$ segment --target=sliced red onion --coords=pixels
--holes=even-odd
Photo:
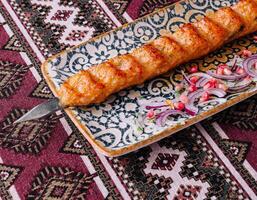
[[[240,90],[247,87],[252,84],[252,82],[254,81],[250,80],[245,83],[244,84],[232,87],[227,88],[230,90],[236,90],[234,91],[239,90]]]
[[[220,98],[224,97],[225,95],[226,97],[226,92],[223,90],[219,88],[210,88],[207,90],[205,91],[207,92],[211,95],[214,95]]]
[[[238,56],[236,55],[233,61],[233,65],[231,69],[232,72],[235,72],[236,71],[238,67],[237,63],[238,59]]]
[[[248,89],[249,89],[250,85],[254,82],[250,80],[251,81],[249,81],[246,83],[242,85],[233,87],[229,87],[227,92],[229,93],[233,93],[231,94],[236,93],[243,92]]]
[[[171,109],[168,105],[167,107],[163,107],[159,109],[160,111],[161,112]]]
[[[185,107],[185,112],[189,115],[194,116],[198,113],[196,113],[193,111],[186,108]]]
[[[189,79],[195,76],[197,76],[201,78],[207,78],[208,79],[213,77],[205,73],[201,72],[197,72],[189,75],[188,76]]]
[[[219,102],[219,104],[226,102],[226,98],[219,98],[217,99],[213,99],[203,102],[199,103],[199,106],[204,106],[202,105],[208,104],[214,102]]]
[[[232,81],[237,80],[243,78],[247,76],[247,73],[238,75],[239,74],[227,75],[219,75],[212,71],[207,71],[207,73],[211,76],[215,78],[226,80]]]
[[[201,81],[212,78],[213,77],[207,74],[202,72],[198,72],[191,74],[190,74],[187,76],[186,76],[184,72],[182,74],[184,73],[184,75],[183,75],[185,78],[184,80],[189,84],[193,84],[190,80],[191,78],[195,76],[199,77],[199,80],[196,82],[196,86],[199,87],[199,85],[200,81]]]
[[[238,94],[244,92],[250,88],[250,86],[243,88],[239,90],[228,90],[227,92],[231,94]]]
[[[200,88],[205,86],[209,81],[211,79],[207,78],[202,78],[196,83],[196,87]],[[212,78],[211,75],[210,77]]]
[[[192,114],[194,115],[197,114],[199,110],[198,107],[195,106],[194,103],[196,100],[197,99],[201,97],[204,91],[205,90],[202,89],[198,90],[189,94],[188,97],[189,101],[185,106],[187,112],[192,113],[189,115],[193,115]]]
[[[187,76],[183,70],[181,70],[181,72],[184,78],[190,86],[191,85],[193,84]]]
[[[252,69],[252,67],[257,61],[257,54],[256,54],[252,56],[251,56],[243,61],[243,66],[247,74],[253,77],[257,77],[257,73],[256,70]]]
[[[206,73],[201,72],[197,72],[192,74],[191,74],[187,76],[189,80],[193,77],[195,76],[199,77],[199,79],[196,83],[195,86],[199,88],[199,87],[203,87],[209,80],[210,79],[213,77],[211,76]]]
[[[189,101],[194,98],[198,98],[196,97],[200,95],[201,94],[203,94],[201,93],[205,91],[202,89],[200,89],[196,91],[189,94],[188,97]]]
[[[218,88],[210,88],[206,90],[201,89],[194,92],[188,95],[189,101],[185,106],[186,110],[190,115],[194,115],[198,113],[199,109],[198,106],[196,106],[194,105],[195,101],[201,97],[204,92],[208,92],[210,95],[214,95],[219,97],[220,98],[224,97],[226,94],[227,93],[223,90]]]
[[[185,113],[181,112],[183,111],[174,110],[168,109],[170,110],[167,110],[163,112],[158,114],[157,117],[156,124],[159,126],[164,126],[166,121],[168,117],[172,115],[175,116],[173,115],[178,115],[185,116]]]
[[[147,110],[154,109],[158,109],[163,107],[167,107],[169,105],[166,104],[164,105],[163,106],[161,101],[158,105],[158,103],[150,105],[145,106],[145,107]]]

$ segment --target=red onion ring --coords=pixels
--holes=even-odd
[[[196,83],[196,87],[203,87],[209,80],[210,79],[213,77],[205,73],[201,72],[195,72],[197,73],[190,74],[188,77],[189,79],[195,76],[199,77],[199,79]]]
[[[191,114],[189,115],[194,115],[198,113],[199,109],[198,107],[194,105],[196,99],[200,98],[204,92],[208,92],[210,95],[214,95],[220,98],[224,97],[226,94],[227,93],[223,90],[218,88],[210,88],[206,90],[201,89],[194,92],[188,95],[189,102],[185,105],[186,111]]]
[[[160,105],[156,104],[158,105],[153,106],[155,105],[148,105],[144,107],[148,110],[154,109],[158,109],[163,107],[167,107],[169,105]]]
[[[188,115],[195,116],[196,114],[196,113],[186,108],[185,109],[185,110]]]
[[[203,87],[208,83],[210,79],[204,78],[202,78],[196,83],[196,87],[200,88]],[[212,77],[211,76],[211,78],[212,78]]]
[[[189,94],[188,97],[189,101],[185,106],[186,111],[191,115],[193,115],[197,114],[199,110],[198,107],[195,106],[194,103],[197,98],[201,97],[204,91],[203,89],[200,89],[196,91]]]
[[[213,102],[217,102],[217,99],[212,99],[207,101],[206,101],[199,104],[200,106],[204,104],[212,103]],[[223,99],[225,101],[227,100],[224,98],[219,98],[221,101]]]
[[[251,80],[246,83],[242,85],[231,87],[227,88],[230,90],[236,90],[234,91],[242,89],[249,86],[249,84],[250,86],[253,81]]]
[[[165,111],[161,113],[160,112],[157,116],[156,123],[158,126],[164,126],[166,121],[169,116],[174,115],[180,115],[185,116],[185,113],[181,112],[183,111],[173,110],[170,109]]]
[[[243,67],[246,73],[252,77],[257,77],[257,73],[256,71],[252,69],[253,63],[254,65],[257,61],[257,54],[256,54],[252,56],[251,56],[243,61]]]
[[[183,70],[181,70],[181,72],[184,78],[187,82],[189,85],[193,85],[193,84],[187,76]]]
[[[189,79],[190,83],[188,84],[192,84],[192,81],[191,83],[190,79],[195,76],[199,77],[199,80],[195,83],[196,87],[202,87],[205,85],[202,83],[201,82],[209,79],[213,77],[205,73],[201,72],[197,72],[192,74],[191,74],[185,77],[188,79],[188,80],[185,81],[188,82]],[[207,80],[206,82],[208,82]]]
[[[237,63],[238,59],[238,55],[235,55],[233,62],[233,66],[231,67],[231,71],[234,72],[236,71],[238,67]]]
[[[207,92],[211,95],[214,95],[220,98],[224,97],[225,95],[226,97],[226,92],[223,90],[219,88],[210,88],[207,90],[205,91]]]
[[[212,71],[207,71],[207,74],[215,78],[226,80],[232,81],[237,80],[243,78],[247,76],[247,73],[238,75],[239,74],[227,75],[219,75],[215,73]]]
[[[229,93],[233,93],[231,94],[236,93],[243,92],[250,88],[250,87],[253,82],[252,80],[251,80],[246,83],[246,84],[238,86],[233,87],[229,87],[227,91]]]
[[[211,78],[213,77],[205,73],[201,72],[198,72],[188,75],[189,80],[191,77],[197,76],[203,78]]]

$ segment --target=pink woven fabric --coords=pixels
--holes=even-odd
[[[0,0],[0,157],[0,199],[98,199],[233,199],[257,199],[257,173],[257,136],[257,98],[253,97],[205,121],[150,146],[124,156],[112,159],[104,156],[95,150],[83,137],[65,114],[61,112],[46,119],[13,125],[12,123],[29,109],[43,101],[53,97],[41,75],[40,66],[43,61],[50,56],[78,42],[83,41],[83,37],[77,40],[73,34],[77,31],[89,27],[94,28],[94,36],[112,29],[153,11],[155,8],[170,4],[176,1],[131,0],[133,1],[101,0],[80,1],[72,0],[26,0],[22,1],[12,0]],[[65,26],[71,22],[73,26]],[[69,34],[69,38],[62,37]]]

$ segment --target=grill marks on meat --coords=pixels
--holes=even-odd
[[[213,13],[194,23],[185,24],[175,32],[160,37],[153,41],[134,50],[129,54],[118,56],[100,64],[89,68],[89,69],[81,71],[67,79],[62,85],[59,91],[60,103],[65,106],[72,106],[87,105],[104,101],[109,95],[130,86],[142,83],[147,80],[166,72],[182,63],[201,57],[220,47],[227,42],[253,32],[257,30],[257,0],[240,0],[237,4],[231,7],[224,7]]]
[[[245,28],[241,33],[239,36],[239,37],[253,32],[256,31],[257,23],[257,21],[255,20],[257,17],[257,1],[253,0],[242,0],[232,7],[233,11],[239,15],[243,21]]]

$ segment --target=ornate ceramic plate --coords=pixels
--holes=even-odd
[[[226,63],[231,62],[235,54],[245,48],[249,49],[254,52],[257,52],[256,44],[251,36],[232,42],[221,49],[203,58],[179,67],[169,73],[138,86],[124,90],[111,96],[108,100],[103,103],[85,108],[77,108],[65,110],[75,124],[89,141],[102,152],[106,155],[111,156],[115,156],[124,154],[140,148],[163,138],[202,120],[257,93],[257,89],[254,87],[245,92],[226,96],[225,98],[217,98],[211,102],[201,104],[199,112],[196,116],[183,116],[170,118],[163,126],[157,126],[152,119],[147,121],[142,117],[145,112],[141,105],[142,101],[159,101],[165,99],[175,99],[174,84],[180,81],[182,77],[180,73],[181,69],[189,67],[191,65],[198,65],[201,71],[206,71],[214,68],[221,63]],[[80,70],[102,62],[119,54],[123,54],[129,52],[143,44],[160,36],[160,32],[164,30],[174,31],[180,25],[187,22],[193,22],[205,13],[214,11],[223,6],[229,6],[237,1],[235,0],[207,0],[203,1],[192,0],[188,1],[183,1],[160,10],[144,17],[134,22],[102,35],[87,42],[52,57],[43,64],[42,69],[44,76],[52,91],[57,95],[57,91],[63,81]]]

